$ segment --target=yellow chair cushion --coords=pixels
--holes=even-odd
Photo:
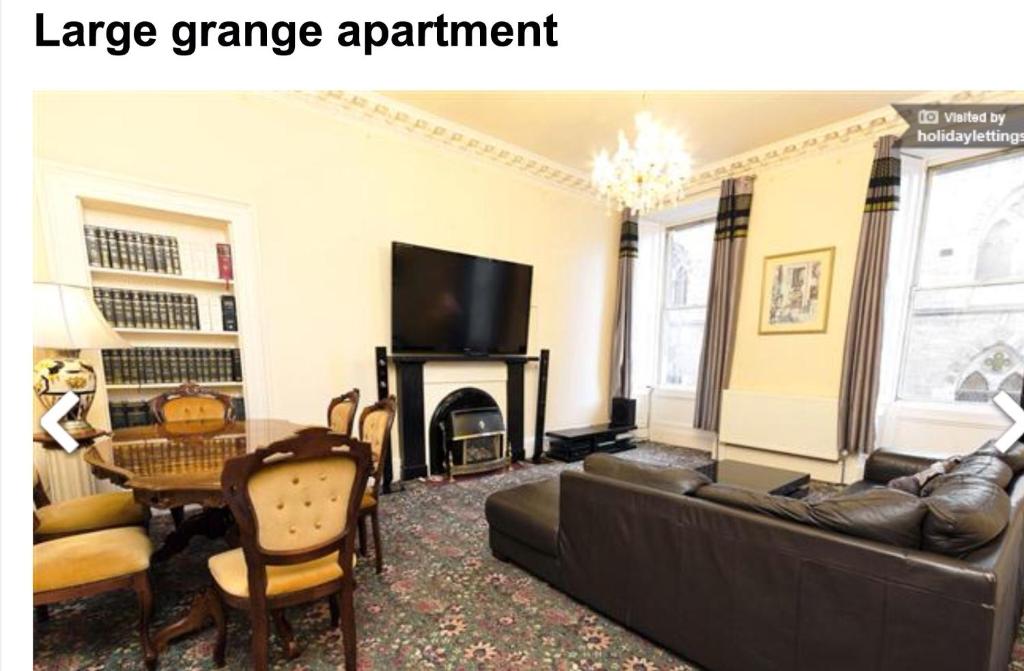
[[[92,495],[51,504],[35,510],[40,523],[34,532],[38,536],[56,535],[81,532],[113,527],[140,525],[144,520],[144,509],[134,501],[132,493],[119,491]]]
[[[121,527],[73,535],[33,545],[33,588],[36,593],[77,586],[141,572],[149,568],[150,558],[153,548],[148,535],[140,527]]]
[[[267,566],[267,596],[273,596],[294,592],[326,583],[342,577],[343,572],[338,563],[338,554],[336,552],[309,562],[292,565]],[[215,581],[223,591],[236,597],[249,598],[247,567],[242,549],[238,548],[209,557],[208,566]],[[353,555],[353,567],[356,559]]]

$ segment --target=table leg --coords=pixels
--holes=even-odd
[[[206,508],[198,514],[185,518],[178,527],[168,534],[162,545],[152,556],[152,562],[160,563],[183,551],[194,536],[201,535],[211,539],[225,537],[234,524],[231,514],[227,508]]]
[[[186,614],[180,619],[164,627],[153,635],[152,640],[158,654],[163,652],[170,641],[204,629],[209,624],[214,624],[217,617],[223,618],[223,612],[217,603],[210,602],[217,597],[209,591],[205,591],[195,596]]]

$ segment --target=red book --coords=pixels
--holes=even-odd
[[[226,243],[219,243],[216,245],[217,251],[217,256],[219,276],[220,279],[229,280],[233,280],[233,265],[230,245]]]

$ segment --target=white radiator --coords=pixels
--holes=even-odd
[[[835,462],[839,459],[837,443],[838,402],[836,398],[771,394],[762,392],[735,390],[724,390],[723,395],[719,438],[722,443],[766,450],[810,458]]]

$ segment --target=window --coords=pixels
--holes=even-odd
[[[696,389],[706,314],[715,224],[714,218],[667,229],[665,241],[664,277],[660,340],[660,381],[662,385],[691,390]]]
[[[910,298],[899,393],[906,400],[986,402],[1003,389],[1019,400],[1024,369],[1024,152],[1017,151],[931,168],[928,173],[922,228]]]

